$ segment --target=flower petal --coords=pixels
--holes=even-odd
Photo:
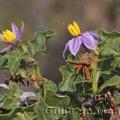
[[[100,43],[101,41],[101,40],[97,32],[95,31],[90,31],[90,34],[94,37],[96,44]]]
[[[68,43],[69,49],[72,55],[76,56],[76,55],[80,48],[81,42],[81,36],[74,38],[70,40],[69,41]]]
[[[65,54],[69,47],[68,44],[68,42],[67,42],[63,51],[63,57],[65,60]]]
[[[20,33],[20,38],[21,38],[24,31],[24,22],[22,20],[22,25],[19,31]]]
[[[99,36],[97,32],[95,31],[91,31],[89,32],[95,39],[99,39]]]
[[[17,37],[18,40],[20,40],[23,34],[24,30],[24,23],[22,21],[22,25],[20,29],[19,30],[19,35]]]
[[[6,47],[1,50],[0,49],[0,53],[8,52],[15,47],[13,46],[15,45],[10,45]]]
[[[13,33],[15,34],[18,39],[20,35],[18,27],[13,23],[11,25]]]
[[[96,43],[94,37],[89,33],[91,32],[84,32],[82,35],[82,42],[88,49],[95,50],[96,48]]]

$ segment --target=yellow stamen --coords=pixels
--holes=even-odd
[[[72,30],[70,26],[72,25],[69,24],[67,28],[71,35],[74,36],[75,36],[73,31]]]
[[[72,35],[74,36],[78,36],[79,35],[77,31],[73,25],[71,24],[67,26],[69,27],[68,31],[69,29],[71,30],[70,32],[69,30],[70,34],[72,30],[73,33]]]
[[[10,30],[6,30],[2,32],[3,36],[2,34],[3,38],[3,42],[4,41],[7,43],[12,43],[12,41],[16,38],[15,34],[13,34]]]
[[[11,43],[12,39],[6,34],[3,34],[3,39],[4,37],[3,41],[5,41],[7,43]]]
[[[6,34],[13,39],[17,38],[16,37],[16,35],[12,32],[10,30],[6,30]]]
[[[73,25],[76,30],[77,30],[78,34],[81,34],[80,28],[77,23],[78,22],[73,21]]]

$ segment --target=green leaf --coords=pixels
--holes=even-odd
[[[102,40],[104,40],[108,39],[106,40],[111,39],[115,39],[120,37],[120,32],[119,32],[115,30],[111,32],[106,31],[103,29],[98,29],[97,32]]]
[[[76,74],[72,66],[71,65],[68,65],[60,67],[60,71],[62,75],[63,79],[64,80],[60,83],[59,87],[60,91],[74,92],[76,89],[75,85],[78,83],[84,82],[84,81],[81,75],[80,74]]]
[[[35,116],[36,120],[39,120],[39,118],[42,120],[46,120],[45,117],[45,111],[47,111],[48,107],[44,100],[40,95],[37,103],[37,104],[34,109],[36,116],[35,114],[36,118]]]
[[[9,112],[8,113],[0,114],[0,119],[3,120],[20,120],[18,119],[17,119],[16,114],[19,110],[20,111],[22,110],[19,108],[15,109],[14,109],[10,111],[8,109]]]
[[[21,43],[20,46],[25,53],[29,54],[28,46],[24,44]]]
[[[44,87],[44,95],[45,101],[48,106],[56,107],[60,107],[63,106],[64,107],[68,105],[69,103],[69,97],[67,96],[61,96],[57,94],[56,95],[57,89],[57,87],[55,83],[50,80],[45,80]]]
[[[6,59],[5,58],[3,55],[0,55],[0,66],[4,63]]]
[[[25,118],[26,116],[26,112],[28,116],[29,114],[29,117],[33,120],[32,118],[35,116],[35,113],[33,109],[34,109],[35,104],[31,104],[33,105],[30,105],[26,107],[21,106],[15,107],[13,105],[12,111],[10,108],[9,110],[7,109],[5,113],[0,114],[0,120],[20,120],[17,116],[16,114],[20,112],[24,112],[25,114]],[[12,101],[12,105],[14,103],[16,103],[16,101]],[[13,98],[10,100],[15,100]]]
[[[98,89],[98,92],[100,92],[104,89],[109,86],[113,86],[120,85],[120,76],[117,76],[117,75],[113,77],[108,80],[106,80],[104,84]]]
[[[18,103],[19,99],[22,94],[22,92],[18,87],[16,83],[10,82],[9,89],[7,93],[6,94],[5,100],[1,103],[1,107],[8,110],[10,109],[14,109],[18,107]]]
[[[34,35],[34,39],[32,41],[28,42],[30,52],[33,57],[36,53],[45,51],[46,49],[45,43],[47,39],[48,38],[53,36],[54,34],[54,32],[52,31],[48,31],[44,32],[36,32]]]
[[[110,32],[110,33],[103,30],[98,30],[99,35],[102,40],[103,40],[102,44],[99,45],[100,50],[101,48],[100,55],[100,56],[104,57],[113,56],[120,56],[120,32],[116,31],[114,31]]]
[[[18,72],[21,76],[21,77],[26,78],[28,78],[27,73],[28,72],[24,69],[19,69]]]
[[[3,102],[1,107],[7,110],[16,109],[18,106],[16,102],[15,103],[14,99],[8,98],[6,98]]]
[[[118,105],[120,105],[120,94],[115,94],[114,97],[117,104]]]
[[[112,67],[116,68],[120,68],[120,57],[115,57],[117,58],[114,58],[113,62],[111,64]]]
[[[32,120],[30,116],[25,112],[24,113],[18,112],[17,115],[20,120]]]
[[[11,97],[13,97],[17,99],[22,95],[22,90],[20,90],[17,84],[13,82],[10,82],[9,87],[8,95],[6,96]]]
[[[55,94],[55,93],[51,91],[47,91],[45,101],[48,105],[48,106],[55,107],[67,107],[69,104],[70,100],[68,96],[62,96],[58,94]],[[53,103],[53,101],[54,101],[54,102]]]
[[[10,71],[13,76],[15,74],[17,70],[20,65],[21,58],[22,59],[24,59],[25,58],[24,53],[18,50],[15,50],[10,52],[6,54],[5,53],[5,57],[8,61],[7,64]]]
[[[54,113],[55,109],[57,111],[61,110],[61,108],[66,107],[69,105],[70,100],[68,96],[62,96],[58,94],[56,94],[57,90],[57,87],[55,83],[51,81],[46,79],[44,85],[44,100],[43,98],[40,94],[39,97],[36,107],[35,106],[36,118],[34,119],[39,120],[40,117],[41,119],[42,120],[48,120],[59,119],[59,118],[62,114],[63,113],[56,114]]]
[[[72,113],[68,115],[68,120],[78,120],[79,116],[79,115],[75,113]]]
[[[41,32],[44,34],[45,38],[49,38],[55,35],[57,33],[55,31],[49,30],[45,32]]]
[[[53,81],[49,80],[46,79],[44,83],[44,94],[46,98],[46,93],[47,91],[51,91],[55,93],[56,91],[57,93],[57,87],[55,83]]]
[[[67,108],[57,107],[52,108],[54,107],[50,107],[49,109],[48,107],[47,113],[46,111],[45,116],[46,120],[60,120],[58,119],[62,120],[59,118],[62,118],[60,117],[68,113]]]

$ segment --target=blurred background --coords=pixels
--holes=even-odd
[[[59,70],[60,66],[65,64],[65,63],[62,57],[62,52],[64,48],[65,44],[69,39],[71,37],[68,32],[65,25],[61,24],[61,21],[67,24],[74,20],[76,20],[79,24],[81,28],[82,33],[83,32],[87,30],[93,30],[99,27],[104,28],[109,30],[116,29],[120,31],[120,0],[0,0],[0,30],[2,30],[7,27],[8,28],[10,28],[10,25],[12,21],[18,25],[21,25],[21,21],[23,20],[25,24],[25,32],[23,38],[29,40],[33,38],[33,33],[36,31],[42,30],[44,31],[50,29],[54,30],[57,32],[56,36],[49,40],[46,45],[47,49],[46,56],[37,56],[38,61],[39,60],[41,72],[43,76],[58,83],[59,82],[61,81],[61,76]],[[4,75],[1,79],[4,79]],[[0,71],[0,75],[2,74]]]

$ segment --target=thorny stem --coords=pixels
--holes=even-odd
[[[92,89],[93,93],[96,93],[98,88],[98,82],[100,73],[101,72],[97,70],[97,66],[98,62],[97,63],[98,56],[96,56],[94,61],[92,65]]]
[[[112,56],[113,57],[108,57],[100,59],[98,59],[98,55],[96,55],[94,61],[92,65],[92,89],[93,93],[96,93],[98,89],[98,84],[100,73],[101,72],[97,69],[98,65],[97,67],[99,61],[100,62],[101,62],[105,60],[114,59],[116,57],[120,57],[120,55]]]

